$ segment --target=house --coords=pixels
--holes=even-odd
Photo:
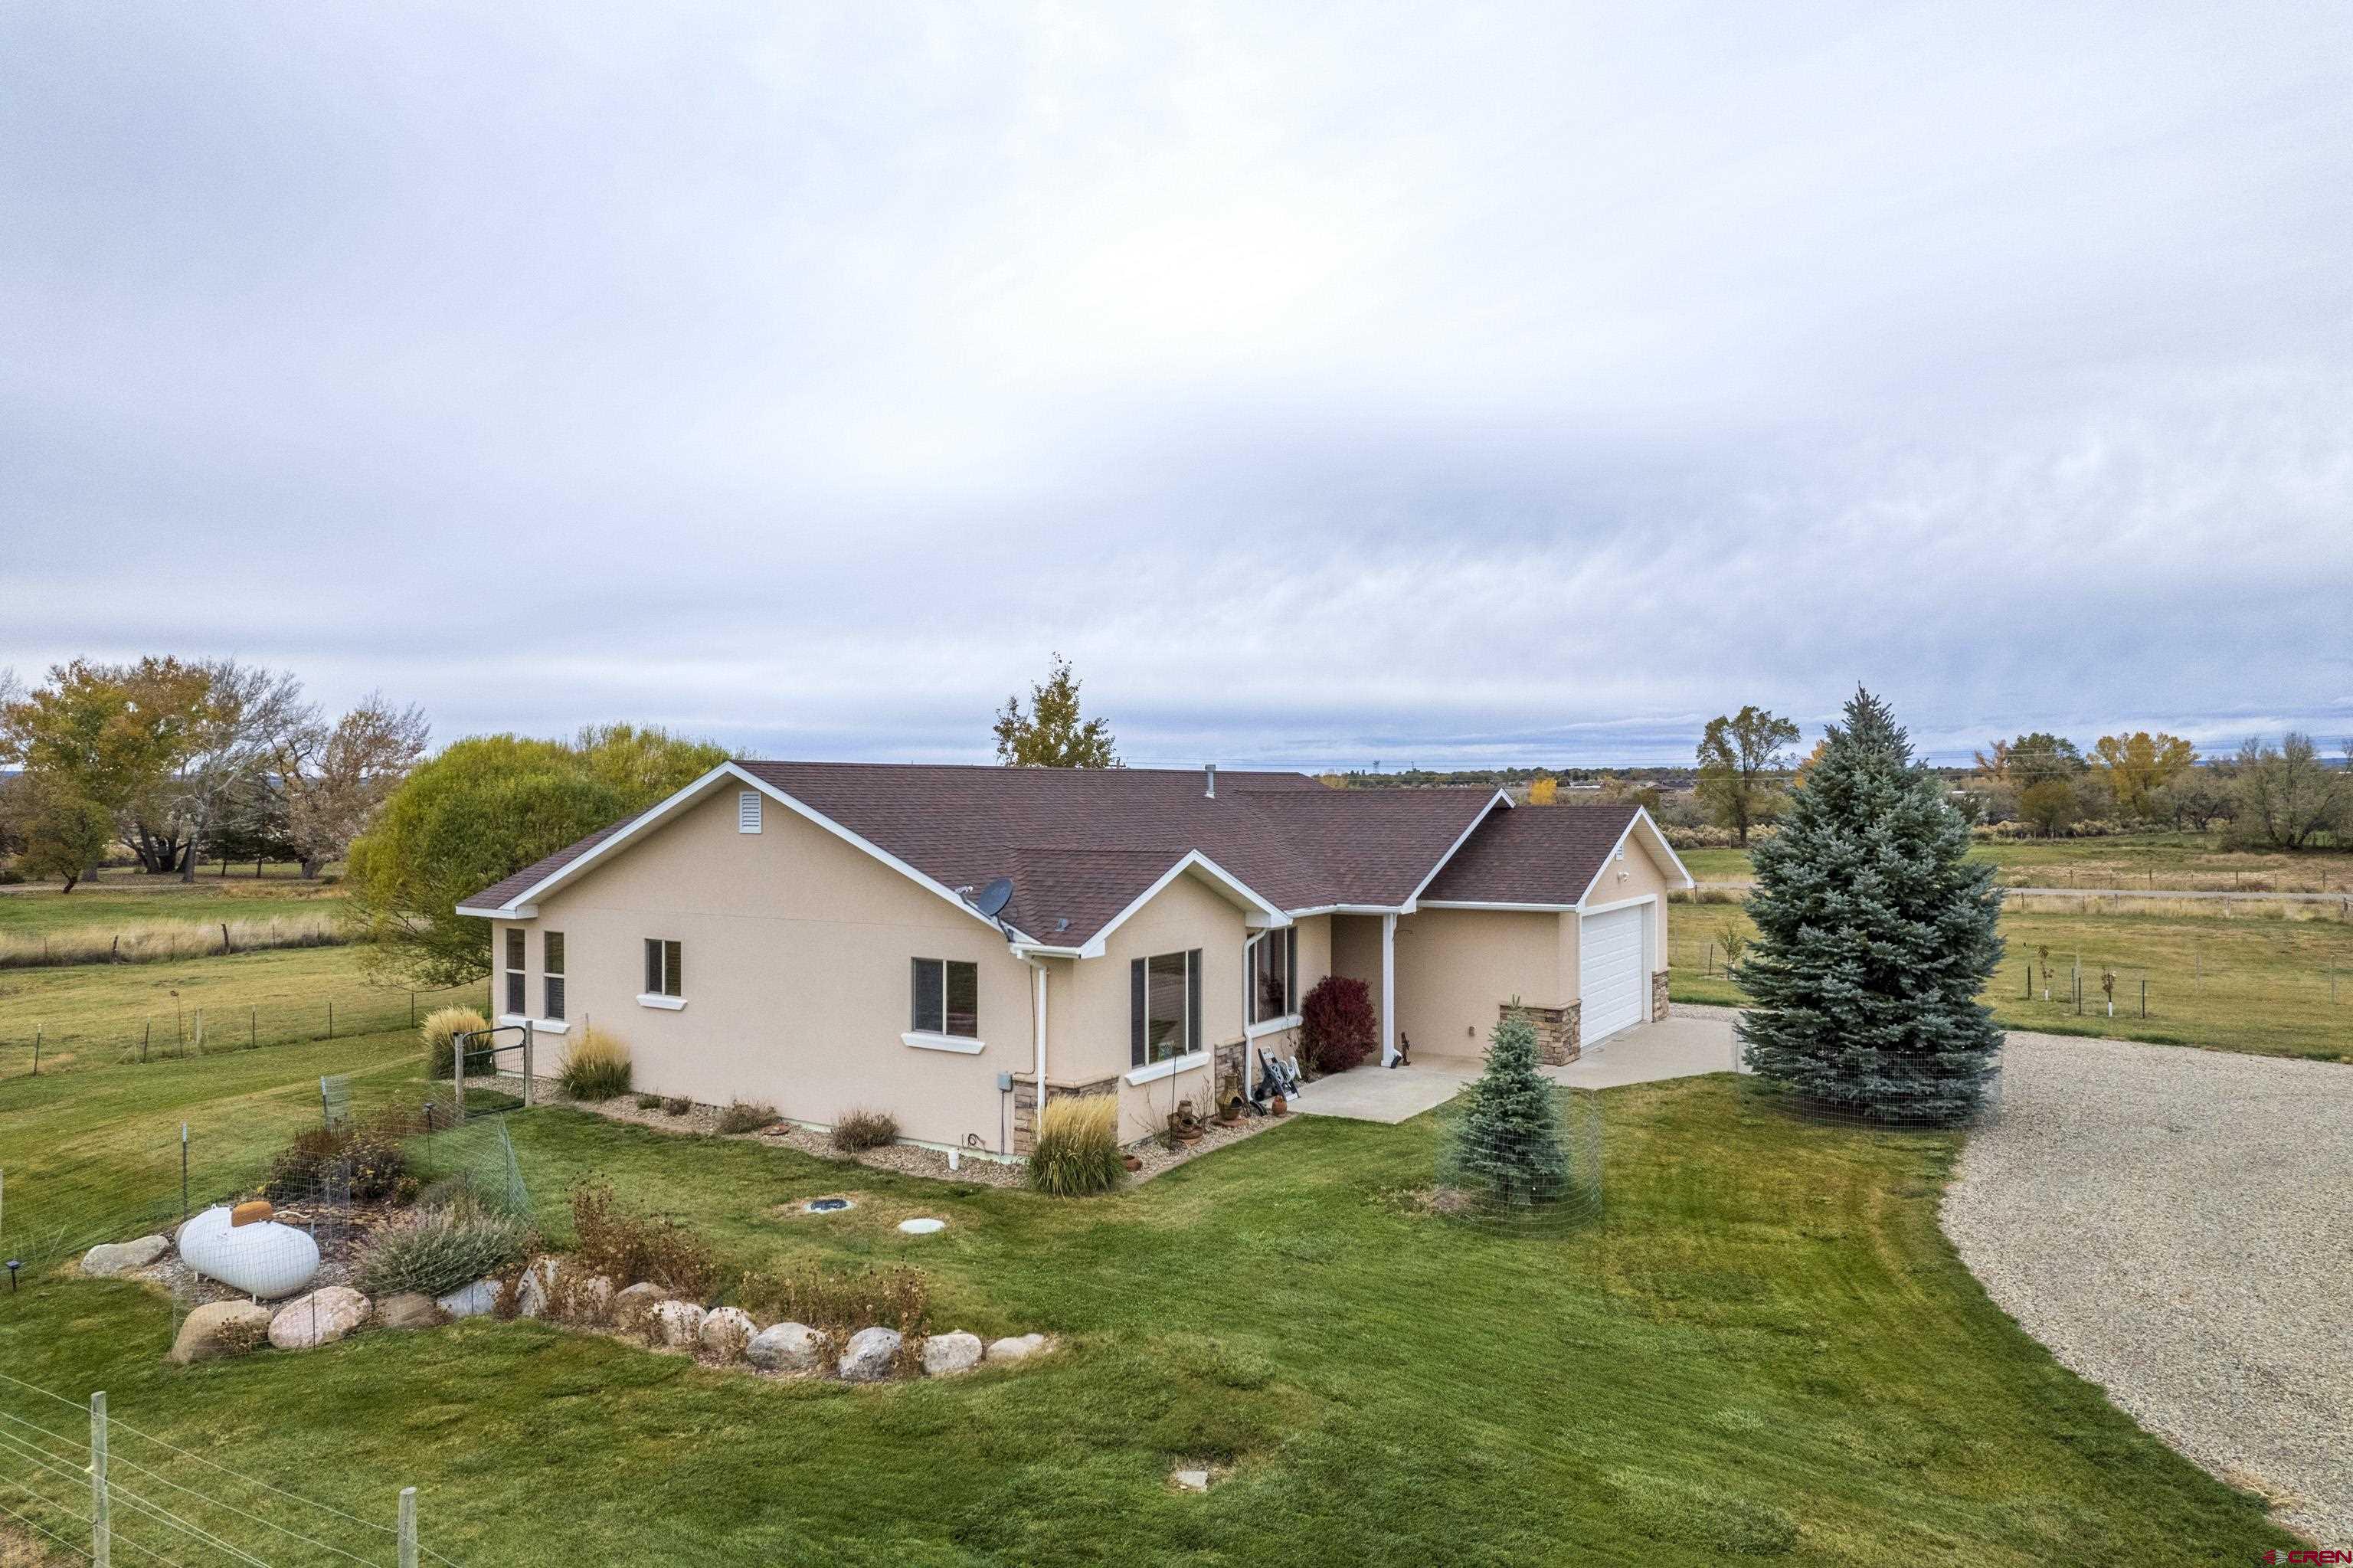
[[[1040,1102],[1063,1094],[1118,1095],[1124,1140],[1155,1131],[1174,1104],[1228,1078],[1246,1089],[1259,1072],[1254,1047],[1295,1055],[1301,997],[1329,973],[1362,979],[1375,1001],[1384,1053],[1476,1054],[1503,1012],[1517,1007],[1536,1023],[1547,1060],[1564,1062],[1666,1009],[1666,893],[1693,882],[1648,815],[1635,806],[1514,807],[1501,790],[1335,790],[1302,773],[728,762],[645,812],[601,831],[466,900],[458,913],[489,919],[501,1023],[533,1022],[543,1063],[585,1022],[627,1044],[639,1088],[710,1103],[758,1100],[819,1127],[855,1107],[888,1111],[913,1142],[997,1154],[1026,1153]]]

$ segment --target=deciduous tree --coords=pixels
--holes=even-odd
[[[1951,1124],[1978,1109],[2002,1036],[1976,998],[2001,955],[1992,865],[1969,860],[1970,833],[1934,771],[1915,760],[1905,734],[1884,704],[1860,689],[1777,834],[1754,851],[1757,884],[1746,906],[1758,934],[1736,977],[1753,1000],[1737,1026],[1752,1070],[1814,1101],[1889,1119]]]
[[[113,817],[103,806],[62,791],[39,790],[24,827],[25,846],[19,863],[27,875],[37,878],[58,877],[69,895],[87,873],[102,859],[114,835]]]
[[[1548,776],[1542,776],[1531,780],[1525,803],[1534,806],[1549,806],[1556,803],[1557,793],[1557,779]]]
[[[2104,736],[2094,743],[2093,767],[2104,775],[2117,810],[2135,821],[2149,821],[2160,815],[2159,795],[2196,763],[2198,752],[2190,741],[2168,734],[2141,731],[2125,735]]]
[[[1800,728],[1793,722],[1754,705],[1746,705],[1735,715],[1720,715],[1708,723],[1697,749],[1698,772],[1697,793],[1718,825],[1735,831],[1740,845],[1746,846],[1752,827],[1772,815],[1777,794],[1774,774],[1785,767],[1784,748],[1799,739]]]
[[[282,807],[286,838],[297,856],[303,878],[314,878],[324,863],[340,858],[423,755],[431,733],[425,715],[417,706],[396,707],[379,693],[370,694],[330,726],[313,709],[279,736],[273,750],[272,782]],[[627,778],[638,764],[614,764],[614,771]]]
[[[2323,759],[2310,736],[2289,731],[2277,747],[2254,737],[2243,743],[2236,757],[2235,832],[2251,841],[2273,848],[2301,849],[2316,836],[2353,822],[2353,742],[2347,743],[2347,768],[2332,768]]]
[[[1106,720],[1082,718],[1079,683],[1073,676],[1071,662],[1058,653],[1053,656],[1048,680],[1032,685],[1029,713],[1023,713],[1018,694],[1008,696],[994,725],[998,761],[1011,766],[1103,768],[1121,766]]]
[[[383,971],[436,987],[470,983],[490,972],[490,923],[453,913],[460,900],[603,827],[629,817],[675,792],[727,758],[723,748],[649,729],[612,726],[584,731],[577,744],[498,735],[463,739],[406,775],[347,853],[353,920],[375,941],[369,962]]]

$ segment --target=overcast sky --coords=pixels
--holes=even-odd
[[[0,662],[28,676],[70,655],[228,654],[296,669],[330,703],[375,688],[427,705],[439,738],[625,718],[678,726],[766,757],[986,760],[991,708],[1063,651],[1135,764],[1685,761],[1706,716],[1753,701],[1819,724],[1861,680],[1943,755],[2018,729],[2160,726],[2221,746],[2258,729],[2353,729],[2353,5],[2304,5],[1000,6],[13,3],[0,9]]]

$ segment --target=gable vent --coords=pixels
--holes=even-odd
[[[756,790],[744,790],[739,795],[739,833],[756,834],[762,832],[762,795]]]

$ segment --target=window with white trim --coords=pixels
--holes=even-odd
[[[561,1022],[565,1017],[565,939],[562,932],[549,931],[542,934],[543,950],[543,1020]]]
[[[976,962],[918,958],[912,959],[912,1032],[975,1039],[979,1037],[977,1023],[978,989]]]
[[[676,998],[682,996],[682,945],[680,941],[647,938],[644,943],[645,970],[645,995]]]
[[[1292,1016],[1298,1012],[1297,961],[1297,929],[1295,926],[1263,933],[1249,944],[1248,959],[1250,1022],[1253,1025]]]
[[[1131,1028],[1132,1066],[1139,1067],[1198,1053],[1201,1048],[1200,948],[1134,959],[1131,971]]]
[[[526,1006],[526,939],[523,928],[510,926],[504,933],[506,1011],[510,1014],[522,1014]]]

